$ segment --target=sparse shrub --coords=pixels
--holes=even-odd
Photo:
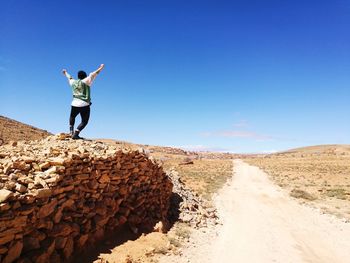
[[[300,198],[311,201],[316,200],[317,198],[309,193],[303,190],[297,189],[293,189],[290,193],[291,196],[295,198]]]
[[[190,237],[190,232],[191,234],[190,230],[187,225],[179,225],[179,227],[175,229],[175,234],[180,237],[186,239]]]
[[[346,193],[345,189],[327,189],[327,191],[326,195],[329,197],[334,197],[342,200],[346,200],[347,196],[346,198],[347,193]]]
[[[182,246],[181,242],[175,238],[173,237],[169,237],[168,239],[171,245],[172,245],[179,248],[180,247]]]

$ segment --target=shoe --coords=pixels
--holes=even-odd
[[[83,139],[83,138],[79,136],[79,132],[74,132],[73,137],[72,135],[72,139],[76,140],[79,139]]]

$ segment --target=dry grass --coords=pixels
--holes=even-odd
[[[296,198],[300,198],[313,201],[314,199],[315,201],[316,197],[307,192],[303,190],[297,189],[293,189],[290,193],[291,196]]]
[[[273,180],[280,186],[287,189],[293,197],[300,198],[311,203],[327,212],[333,213],[341,217],[350,218],[349,214],[350,210],[350,154],[343,151],[333,151],[332,153],[328,150],[325,152],[318,152],[317,154],[310,152],[297,152],[246,159],[248,163],[255,165],[261,168],[270,175]]]
[[[184,161],[184,156],[167,156],[163,161],[163,165],[166,170],[173,168],[178,171],[181,178],[185,184],[202,196],[207,199],[211,198],[212,194],[216,192],[224,185],[228,178],[232,176],[233,163],[231,159],[199,159],[193,160],[194,164],[184,165],[178,165]]]

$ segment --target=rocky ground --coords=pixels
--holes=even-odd
[[[62,178],[64,172],[69,174],[69,169],[83,180],[87,174],[78,172],[71,168],[64,167],[73,160],[88,159],[108,160],[118,152],[131,153],[135,150],[135,146],[119,142],[105,143],[97,141],[83,140],[74,141],[66,134],[59,134],[42,140],[11,142],[4,145],[0,148],[0,185],[1,189],[0,196],[0,211],[7,212],[12,209],[13,201],[27,195],[36,198],[43,198],[42,209],[39,207],[38,213],[44,216],[54,215],[57,207],[63,202],[49,202],[47,198],[56,192],[49,189],[68,178]],[[119,248],[121,244],[117,242],[115,247],[108,246],[112,252],[96,254],[89,259],[98,258],[97,261],[122,262],[131,258],[138,260],[146,256],[147,260],[154,260],[155,255],[166,253],[180,253],[182,243],[189,239],[191,230],[213,227],[219,223],[216,211],[209,200],[205,199],[185,185],[176,169],[173,167],[166,172],[173,185],[173,193],[171,197],[171,204],[167,218],[168,218],[170,225],[156,225],[153,231],[157,232],[138,237],[129,232],[131,240],[122,245],[124,251],[129,251],[129,253],[121,253]],[[11,257],[18,257],[18,251],[38,248],[39,240],[33,248],[28,248],[28,242],[19,248],[15,247],[16,243],[11,242],[6,244],[14,244],[13,252]],[[138,152],[143,154],[150,155],[150,150],[138,146]],[[154,163],[161,162],[160,157],[148,156]],[[51,254],[42,254],[41,258],[49,258]],[[74,188],[65,189],[72,186],[66,185],[64,189],[71,192]],[[59,198],[66,197],[61,192],[57,193]],[[182,157],[180,157],[178,165],[184,164]],[[2,252],[0,246],[0,253],[8,252],[5,246]],[[180,152],[180,156],[188,156],[186,153]],[[75,205],[69,204],[68,208],[73,209]],[[193,162],[186,163],[189,169]],[[53,225],[44,225],[50,229]],[[207,161],[200,159],[201,164]],[[210,167],[214,162],[210,160]],[[201,178],[195,178],[199,182]],[[135,231],[130,227],[129,231]],[[163,233],[167,229],[171,231]],[[10,261],[7,256],[6,262]],[[70,254],[75,252],[71,250]],[[215,177],[214,173],[211,177]]]
[[[51,135],[51,133],[50,133],[45,130],[40,129],[14,120],[0,115],[0,145],[5,144],[11,141],[15,142],[20,141],[27,141],[41,139]]]

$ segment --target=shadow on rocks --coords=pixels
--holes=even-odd
[[[169,229],[179,220],[181,211],[180,210],[180,203],[184,202],[183,201],[183,198],[177,193],[175,193],[173,192],[170,198],[170,207],[168,215],[169,223]]]
[[[101,262],[105,262],[98,257],[102,254],[110,254],[112,249],[123,244],[130,240],[133,241],[139,238],[142,234],[146,234],[151,232],[149,227],[145,228],[146,229],[139,228],[137,233],[134,232],[128,224],[124,224],[124,225],[109,233],[104,236],[103,240],[97,242],[93,245],[87,245],[81,253],[74,255],[71,261],[73,263],[84,263]]]

